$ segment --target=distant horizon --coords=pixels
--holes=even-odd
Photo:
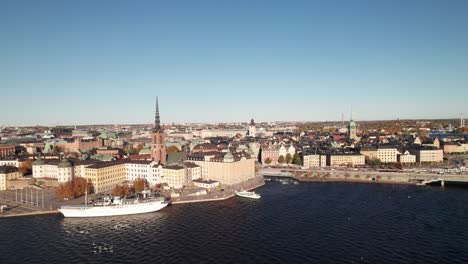
[[[84,124],[75,124],[41,125],[42,124],[30,125],[4,126],[0,123],[0,127],[60,127],[71,127],[78,126],[76,127],[87,126],[126,126],[124,125],[133,126],[141,126],[145,125],[149,126],[154,124],[154,122],[150,123],[100,123],[90,124],[92,123]],[[364,120],[359,120],[353,119],[356,123],[363,122],[377,122],[400,121],[452,121],[456,122],[460,120],[460,117],[456,118],[428,118],[390,119]],[[161,122],[162,125],[170,125],[173,123],[176,125],[185,124],[233,124],[237,123],[242,124],[248,124],[250,120],[246,121],[233,121],[225,122],[227,121],[218,122]],[[260,123],[341,123],[343,120],[335,120],[313,121],[311,120],[307,121],[297,121],[299,120],[291,121],[278,121],[258,121],[254,119],[257,124]],[[344,121],[344,123],[349,123],[349,119]],[[466,120],[468,118],[463,118]]]

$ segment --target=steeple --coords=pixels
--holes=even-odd
[[[156,97],[156,105],[155,120],[155,124],[154,131],[160,131],[161,129],[160,122],[160,118],[158,102],[158,97]]]

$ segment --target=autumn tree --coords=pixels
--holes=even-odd
[[[56,190],[56,193],[58,197],[63,198],[68,198],[79,197],[85,194],[87,188],[88,193],[92,193],[92,187],[91,182],[85,180],[84,178],[80,177],[75,177],[73,180],[60,185]]]
[[[136,193],[140,192],[144,189],[145,185],[145,180],[140,178],[138,178],[133,182],[133,186]]]
[[[28,159],[26,161],[22,162],[18,169],[18,171],[24,175],[26,175],[32,172],[32,160]]]
[[[272,163],[272,160],[270,158],[266,158],[264,162],[264,163],[268,165]]]
[[[284,163],[285,161],[285,157],[282,155],[280,155],[278,159],[278,163]]]
[[[292,159],[292,164],[293,164],[301,166],[302,165],[302,161],[299,154],[297,153],[295,153]]]
[[[292,159],[292,157],[290,153],[289,152],[286,156],[285,161],[287,164],[291,163]]]

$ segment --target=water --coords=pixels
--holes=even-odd
[[[312,183],[286,184],[276,181],[270,181],[256,191],[262,195],[261,200],[249,200],[235,197],[226,201],[170,206],[157,213],[131,216],[93,219],[66,219],[56,215],[4,219],[0,219],[0,263],[320,263],[468,263],[468,189],[415,186],[339,183]]]

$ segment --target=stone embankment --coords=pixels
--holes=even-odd
[[[262,186],[265,184],[263,176],[259,176],[247,181],[240,184],[225,186],[219,189],[208,192],[206,195],[190,195],[182,193],[179,197],[171,198],[171,203],[176,205],[177,204],[194,203],[201,202],[220,201],[228,199],[235,196],[235,192],[241,189],[246,190],[252,190]]]

